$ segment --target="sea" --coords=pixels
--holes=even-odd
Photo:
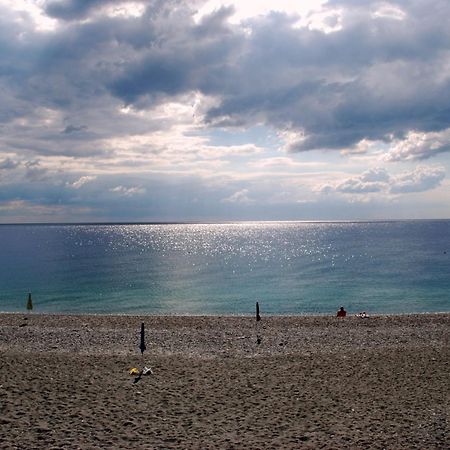
[[[369,314],[398,314],[450,312],[450,220],[421,220],[415,221],[340,222],[265,222],[186,224],[66,224],[0,225],[0,312],[26,312],[28,294],[32,293],[33,313],[172,315],[253,315],[258,301],[262,315],[330,315],[343,305],[350,314],[364,311]]]

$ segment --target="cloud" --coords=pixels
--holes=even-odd
[[[205,95],[221,95],[225,93],[231,81],[228,77],[233,75],[229,62],[230,58],[241,50],[243,32],[236,29],[231,29],[227,22],[233,11],[233,8],[223,8],[203,18],[201,24],[195,24],[193,17],[195,10],[180,2],[170,2],[162,8],[161,16],[153,16],[150,22],[137,24],[149,39],[140,46],[133,45],[131,33],[123,34],[122,39],[129,42],[132,57],[119,66],[120,71],[112,74],[111,80],[107,86],[113,94],[127,103],[138,106],[149,102],[161,101],[168,96],[174,96],[197,90]]]
[[[253,203],[253,201],[249,196],[249,190],[247,189],[243,189],[234,193],[230,196],[222,200],[223,203],[233,203],[246,204]]]
[[[20,164],[18,161],[15,161],[10,158],[7,158],[2,161],[0,161],[0,170],[9,170],[17,168]]]
[[[383,182],[387,182],[390,180],[390,176],[387,171],[383,168],[373,168],[363,173],[360,178],[362,182],[369,183]]]
[[[416,168],[416,170],[411,172],[402,174],[394,178],[390,188],[390,193],[411,193],[428,191],[438,187],[445,177],[445,169],[439,166],[435,167],[420,166]]]
[[[121,185],[110,189],[110,192],[116,193],[122,196],[127,197],[132,197],[132,196],[144,194],[146,192],[144,188],[140,187],[126,187]]]
[[[83,220],[88,221],[92,211],[88,208],[84,207],[61,205],[55,205],[38,204],[25,200],[18,199],[5,202],[0,201],[0,212],[3,223],[27,223],[46,222],[50,223],[55,222],[64,222],[73,221],[73,217],[78,217],[79,222]]]
[[[47,179],[49,175],[48,173],[48,169],[44,167],[41,167],[41,164],[39,160],[34,160],[32,161],[28,161],[25,163],[26,171],[25,178],[32,182],[41,181]]]
[[[216,100],[205,112],[203,127],[249,127],[262,123],[290,137],[285,144],[285,149],[294,152],[322,149],[348,150],[365,141],[395,142],[411,133],[439,133],[448,128],[450,113],[446,99],[450,96],[450,62],[448,21],[450,5],[447,1],[433,0],[433,7],[427,2],[331,1],[322,7],[324,17],[331,14],[338,17],[340,25],[333,33],[298,24],[298,15],[272,12],[248,18],[242,23],[229,22],[235,9],[223,7],[195,20],[195,15],[203,2],[131,2],[146,8],[141,16],[112,16],[97,14],[101,9],[118,4],[109,0],[76,1],[72,0],[46,1],[44,12],[66,24],[46,33],[36,32],[32,27],[32,22],[14,21],[9,10],[1,27],[10,31],[0,36],[4,51],[2,86],[6,96],[0,115],[4,120],[31,115],[36,103],[76,120],[89,111],[89,121],[82,125],[65,124],[61,138],[81,139],[93,143],[104,134],[115,134],[125,131],[115,108],[122,102],[139,110],[194,92]],[[410,157],[411,153],[394,148],[390,158]],[[445,143],[427,155],[449,151]],[[53,126],[46,128],[52,139],[57,139]],[[410,137],[405,146],[415,146]]]
[[[386,189],[390,180],[389,174],[383,168],[377,168],[365,172],[357,177],[347,179],[334,186],[326,185],[321,188],[321,193],[327,193],[336,192],[346,194],[362,194],[382,192]]]
[[[414,170],[405,172],[395,176],[390,175],[384,168],[378,168],[369,170],[356,177],[349,178],[335,184],[326,184],[319,187],[319,192],[326,195],[334,193],[343,194],[361,195],[378,193],[391,194],[402,194],[422,192],[432,190],[439,186],[445,177],[445,169],[441,166],[418,166]]]
[[[279,211],[274,205],[283,204],[283,215],[311,195],[311,206],[317,199],[316,184],[341,200],[366,196],[383,198],[438,188],[443,182],[448,164],[450,135],[450,34],[448,24],[450,4],[447,0],[377,1],[331,0],[322,4],[314,14],[300,14],[293,3],[282,10],[276,1],[258,5],[258,16],[242,2],[233,1],[234,7],[221,7],[221,2],[183,1],[48,0],[36,2],[0,2],[0,131],[1,201],[22,201],[50,206],[60,204],[110,217],[119,209],[123,217],[189,215],[227,217],[227,213],[267,215],[269,199],[272,217]],[[405,172],[405,163],[436,158],[442,166],[424,166]],[[362,171],[388,161],[391,167]]]
[[[115,0],[48,0],[45,4],[45,11],[50,17],[67,20],[81,19],[87,17],[92,10],[99,7],[114,3]]]
[[[442,153],[449,152],[450,150],[450,127],[440,132],[434,132],[426,133],[414,131],[410,131],[406,136],[405,139],[399,141],[394,145],[386,156],[386,161],[419,160],[427,159]]]
[[[70,183],[68,183],[68,185],[74,187],[72,188],[78,189],[80,188],[87,183],[96,179],[98,177],[94,176],[83,176],[74,182]]]
[[[67,125],[62,132],[64,134],[70,134],[76,132],[83,131],[81,130],[87,129],[87,126],[81,126]]]
[[[446,99],[450,91],[450,84],[447,76],[449,63],[447,20],[442,17],[431,18],[433,14],[424,2],[404,3],[399,5],[402,13],[395,20],[388,16],[374,16],[376,2],[352,3],[340,2],[342,27],[339,31],[327,34],[307,29],[294,29],[290,17],[273,15],[251,22],[251,33],[244,44],[247,58],[240,60],[239,70],[230,69],[237,88],[225,93],[219,106],[209,111],[209,120],[225,125],[240,124],[263,120],[280,130],[285,129],[298,137],[289,142],[286,149],[296,152],[318,149],[346,149],[354,146],[363,140],[391,142],[393,138],[402,136],[412,129],[424,130],[437,130],[447,127],[449,115]],[[439,2],[440,6],[450,13],[450,4]]]

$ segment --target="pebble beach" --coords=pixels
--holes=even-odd
[[[449,342],[450,314],[432,314],[338,318],[321,316],[269,316],[258,322],[248,316],[147,316],[59,315],[0,313],[0,440],[2,449],[44,448],[49,449],[317,449],[445,449],[450,441],[449,426],[450,347]],[[153,371],[139,379],[129,373],[130,369],[150,367]],[[145,324],[146,351],[141,355],[139,345],[141,323]]]

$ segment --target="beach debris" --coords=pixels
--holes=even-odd
[[[139,372],[137,376],[135,378],[133,382],[133,384],[135,384],[139,382],[142,377],[142,372]]]
[[[135,384],[139,382],[141,380],[142,376],[146,376],[152,374],[154,374],[153,373],[152,369],[148,367],[144,367],[140,372],[137,368],[134,368],[130,369],[130,374],[132,375],[136,375],[134,379],[133,384]]]
[[[31,311],[33,308],[31,293],[28,294],[28,299],[27,304],[26,306],[27,310]]]
[[[148,375],[153,374],[153,373],[152,369],[148,367],[144,367],[142,371],[142,375]]]

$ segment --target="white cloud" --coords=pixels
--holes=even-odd
[[[54,31],[57,27],[57,21],[47,16],[44,12],[42,7],[43,5],[43,0],[0,0],[0,6],[4,6],[18,13],[16,20],[21,21],[30,20],[37,32]]]
[[[345,179],[334,184],[325,184],[319,187],[318,191],[323,194],[330,194],[334,192],[342,194],[361,194],[376,193],[386,191],[390,178],[389,174],[382,168],[375,168],[364,172],[360,175],[355,177]]]
[[[383,168],[374,168],[364,172],[361,176],[361,181],[363,182],[370,183],[383,182],[387,182],[390,180],[390,176],[387,171]]]
[[[440,153],[450,152],[450,128],[447,129],[440,132],[424,132],[410,131],[407,135],[405,139],[397,141],[386,156],[386,161],[402,161],[427,159]]]
[[[140,187],[127,187],[120,185],[110,189],[110,193],[111,192],[121,195],[120,196],[128,197],[132,197],[132,196],[145,194],[146,190],[144,188]]]
[[[68,183],[68,185],[72,186],[73,188],[78,189],[82,186],[91,181],[95,180],[98,177],[94,176],[83,176],[79,178],[79,179],[72,183]]]
[[[247,189],[243,189],[241,190],[236,192],[230,196],[222,200],[223,203],[235,203],[246,204],[253,203],[253,201],[249,196],[249,190]]]
[[[119,1],[114,4],[106,7],[105,12],[108,16],[113,17],[133,18],[140,17],[144,14],[145,10],[145,5],[141,2],[127,1],[121,2]]]
[[[394,20],[403,20],[405,17],[405,12],[399,7],[388,2],[380,2],[379,4],[375,4],[373,15],[376,19],[377,17],[384,18],[388,18]]]
[[[203,145],[198,149],[197,154],[201,157],[207,159],[216,158],[237,156],[238,157],[245,157],[258,155],[264,152],[264,149],[254,144],[243,144],[241,145],[217,145],[213,146],[209,145]]]
[[[231,18],[231,22],[238,23],[250,18],[268,14],[273,11],[289,14],[296,14],[302,16],[306,16],[313,11],[320,10],[321,6],[328,0],[279,0],[275,1],[271,0],[245,1],[239,0],[207,0],[199,9],[195,17],[196,21],[200,21],[202,17],[209,14],[223,6],[232,6],[235,11]]]
[[[322,185],[318,188],[318,192],[327,195],[332,193],[357,195],[378,194],[388,195],[391,194],[402,194],[422,192],[432,190],[439,186],[445,177],[445,169],[441,166],[418,166],[414,170],[405,172],[395,176],[390,175],[384,168],[377,168],[366,171],[359,176],[348,178],[334,184],[327,183]]]
[[[440,166],[419,166],[413,171],[404,173],[394,178],[393,179],[390,188],[390,192],[395,193],[409,193],[422,192],[434,189],[442,182],[445,177],[445,169]]]

